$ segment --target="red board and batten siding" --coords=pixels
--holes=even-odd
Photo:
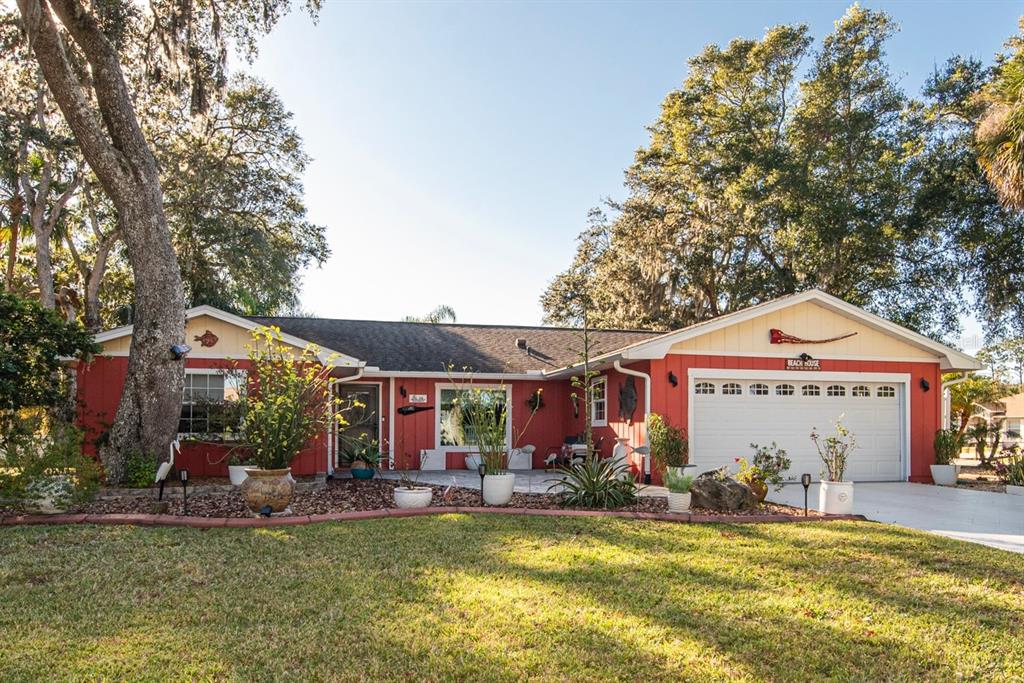
[[[85,433],[85,451],[91,455],[96,455],[96,440],[108,429],[114,418],[126,376],[128,360],[126,356],[97,356],[91,363],[78,365],[79,421]],[[227,476],[227,467],[223,460],[228,447],[213,445],[184,443],[175,467],[187,468],[192,476]],[[327,444],[325,436],[320,436],[310,442],[291,463],[294,475],[311,475],[325,471],[327,460]],[[247,368],[248,361],[233,362],[219,359],[187,359],[186,368],[209,369]]]
[[[941,422],[941,372],[938,362],[901,362],[821,359],[821,372],[901,373],[910,375],[911,381],[908,387],[910,411],[910,481],[931,482],[929,465],[934,464],[933,437]],[[785,358],[669,354],[667,358],[651,361],[653,411],[667,417],[674,425],[685,428],[687,424],[688,396],[688,372],[689,368],[764,370],[779,371],[785,377]],[[678,379],[678,386],[674,387],[667,380],[670,370]],[[930,390],[926,392],[920,385],[921,378],[930,384]]]

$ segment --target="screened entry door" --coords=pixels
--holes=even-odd
[[[340,427],[336,431],[335,467],[345,465],[347,455],[363,444],[374,442],[380,444],[380,386],[376,384],[361,384],[348,383],[334,385],[336,396],[340,399],[347,425]]]

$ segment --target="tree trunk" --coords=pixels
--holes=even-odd
[[[109,439],[100,454],[108,483],[122,480],[126,455],[135,450],[157,459],[165,457],[179,419],[184,361],[173,357],[171,346],[183,343],[185,319],[182,281],[163,209],[162,193],[156,162],[138,123],[116,51],[91,13],[74,0],[17,0],[33,50],[46,80],[83,153],[117,210],[119,227],[133,272],[136,316],[124,388]],[[51,8],[88,62],[99,111],[98,116],[82,95],[81,84],[66,57],[66,48],[50,14]]]

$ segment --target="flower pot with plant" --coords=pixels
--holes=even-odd
[[[331,424],[346,424],[343,416],[345,408],[332,396],[330,388],[330,358],[324,363],[319,357],[319,348],[311,344],[300,352],[283,342],[280,330],[274,327],[260,327],[252,332],[253,342],[249,349],[249,389],[245,394],[238,449],[247,454],[251,466],[245,469],[247,477],[239,488],[251,512],[261,514],[285,512],[292,499],[295,484],[289,465],[310,440],[326,432]]]
[[[936,431],[934,441],[935,464],[930,465],[931,474],[934,484],[945,486],[955,486],[957,482],[957,468],[953,460],[959,455],[966,441],[966,436],[953,429],[941,429]]]
[[[353,478],[359,480],[371,480],[380,466],[382,455],[376,442],[361,443],[345,454],[344,460],[350,467]]]
[[[763,502],[768,492],[769,484],[777,491],[781,490],[784,479],[782,475],[792,465],[785,450],[778,447],[773,441],[770,446],[762,446],[753,443],[749,444],[756,454],[749,463],[745,458],[735,458],[740,468],[734,478],[745,484],[753,491],[759,502]]]
[[[433,495],[433,489],[428,486],[417,486],[417,477],[410,477],[407,473],[403,472],[400,476],[399,484],[394,488],[394,499],[396,507],[404,509],[423,508],[430,506]]]
[[[475,387],[471,384],[459,391],[455,401],[463,422],[466,438],[478,455],[485,470],[482,485],[483,500],[488,505],[505,505],[510,502],[514,491],[515,475],[508,470],[508,455],[507,440],[508,410],[503,392]]]
[[[674,472],[679,476],[683,476],[687,469],[696,467],[689,464],[689,449],[687,435],[684,429],[675,427],[657,413],[650,413],[648,420],[648,441],[652,460],[658,470],[666,472]]]
[[[228,458],[227,465],[230,483],[235,486],[241,486],[247,477],[246,470],[252,466],[247,461],[245,457],[233,452]]]
[[[854,488],[853,482],[843,480],[848,458],[857,446],[855,437],[838,419],[835,424],[836,436],[823,437],[813,428],[810,437],[816,448],[824,466],[819,489],[819,511],[825,514],[853,514]]]
[[[677,471],[671,469],[666,472],[664,480],[666,488],[668,489],[668,511],[674,513],[683,513],[689,510],[691,499],[690,489],[694,479],[692,476],[681,474]]]

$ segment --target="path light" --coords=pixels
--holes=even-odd
[[[477,468],[480,478],[481,482],[480,487],[480,503],[481,507],[484,506],[483,490],[484,482],[484,478],[486,474],[486,464],[482,461]]]
[[[179,477],[183,491],[183,515],[188,516],[187,505],[187,485],[189,474],[188,470],[185,468],[179,469]]]
[[[806,518],[808,515],[808,492],[812,477],[810,473],[806,473],[801,475],[801,483],[804,488],[805,496],[804,514]]]

